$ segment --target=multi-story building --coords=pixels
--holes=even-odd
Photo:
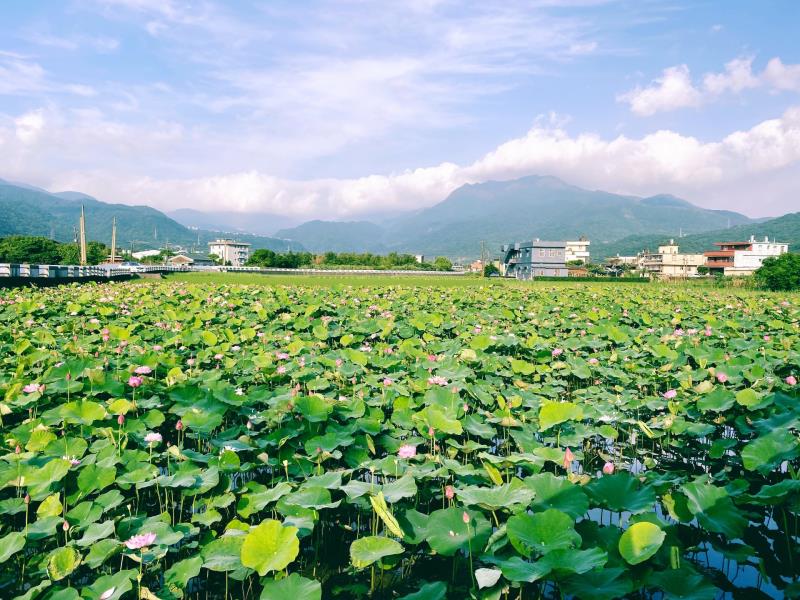
[[[249,243],[239,242],[229,239],[217,239],[209,243],[209,253],[218,256],[223,264],[239,267],[245,265],[249,257]]]
[[[575,261],[579,261],[585,264],[590,263],[590,254],[589,249],[590,241],[583,237],[576,241],[567,241],[565,249],[565,262],[567,263]]]
[[[503,266],[501,270],[506,277],[513,277],[519,279],[532,279],[538,276],[547,276],[568,277],[568,271],[566,265],[566,242],[560,241],[542,241],[537,239],[530,241],[516,243],[502,246],[502,260]]]
[[[706,257],[702,254],[679,254],[679,246],[671,239],[669,243],[658,247],[657,253],[645,252],[640,255],[638,265],[640,270],[650,277],[669,279],[675,278],[698,276],[698,267],[705,265]]]
[[[772,241],[766,236],[763,241],[756,241],[753,235],[748,242],[716,242],[717,250],[705,252],[706,264],[711,274],[722,274],[728,276],[750,275],[760,268],[766,258],[771,257],[776,257],[788,251],[788,244]]]

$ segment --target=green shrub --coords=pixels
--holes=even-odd
[[[800,289],[800,255],[787,253],[777,257],[766,258],[763,263],[762,267],[757,270],[755,274],[755,279],[758,287],[765,289],[776,291],[786,291]]]

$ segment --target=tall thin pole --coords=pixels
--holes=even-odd
[[[111,264],[115,264],[116,254],[115,249],[116,251],[116,219],[114,216],[112,219],[112,228],[111,249],[110,260]]]
[[[84,206],[82,204],[81,208],[80,225],[80,265],[84,267],[87,263],[86,234]]]

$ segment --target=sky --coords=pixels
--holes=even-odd
[[[3,0],[0,9],[0,178],[40,186],[52,191],[77,190],[106,201],[150,205],[165,211],[181,208],[273,213],[300,219],[354,220],[432,206],[462,184],[551,174],[580,187],[644,196],[669,192],[704,207],[736,210],[758,218],[800,210],[800,1],[486,0],[475,2],[443,0]]]

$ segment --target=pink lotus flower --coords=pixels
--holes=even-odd
[[[278,374],[282,374],[286,373],[286,367],[283,365],[281,365],[277,367],[276,371]]]
[[[593,357],[588,360],[588,362],[589,364],[596,365],[599,363],[599,359]]]
[[[133,550],[146,548],[154,543],[157,537],[155,533],[145,533],[143,534],[135,535],[125,542],[126,548]]]
[[[176,422],[175,428],[177,431],[181,431],[183,429],[183,425],[182,420],[180,420]]]
[[[122,426],[124,424],[125,420],[125,419],[124,415],[120,414],[117,419],[118,425]]]
[[[161,434],[156,432],[150,432],[144,436],[144,440],[146,443],[151,444],[160,443],[163,439]]]
[[[718,372],[716,375],[716,378],[719,383],[724,383],[728,381],[728,377],[726,373],[722,372]]]
[[[216,353],[214,357],[216,361],[220,361],[225,357],[220,353]]]
[[[435,354],[429,354],[427,357],[428,360],[432,362],[437,362],[438,358]]]
[[[383,379],[383,385],[386,386],[391,386],[393,382],[394,381],[390,378],[387,377]]]
[[[673,389],[671,389],[662,394],[664,398],[669,400],[675,398],[677,395],[677,391]]]
[[[793,386],[797,384],[797,379],[792,375],[785,377],[785,383],[788,385]]]
[[[563,352],[563,349],[559,348],[554,348],[551,353],[552,357],[556,357],[560,356]]]
[[[152,351],[158,352],[162,350],[164,348],[160,345],[154,345],[152,349],[154,350]]]
[[[428,385],[434,385],[447,386],[449,383],[447,379],[441,376],[432,376],[428,378]]]
[[[465,524],[469,524],[470,522],[470,517],[469,515],[465,510],[462,515],[462,519]]]
[[[398,451],[398,456],[401,458],[412,458],[416,456],[416,446],[406,444],[401,446]]]
[[[607,475],[610,475],[614,473],[615,468],[614,464],[610,462],[606,462],[602,468],[602,472]]]
[[[142,377],[137,376],[133,375],[135,376],[131,376],[128,380],[128,385],[133,388],[136,388],[142,385],[143,381]]]
[[[565,469],[569,469],[570,466],[572,462],[575,458],[573,453],[570,448],[566,448],[565,455],[563,461],[563,465]]]
[[[450,485],[449,485],[445,487],[445,496],[448,500],[452,500],[454,498],[455,494],[454,488]]]
[[[337,367],[341,367],[343,365],[343,361],[341,358],[337,358],[335,361],[335,363]]]
[[[190,358],[186,361],[187,363],[187,365],[191,367],[192,366],[195,364],[195,360],[194,358]]]
[[[770,339],[771,339],[769,335],[764,335],[763,337],[764,341],[770,341]]]
[[[38,392],[40,393],[44,391],[45,387],[44,385],[40,385],[36,383],[29,383],[23,388],[23,392],[28,393],[33,393]]]
[[[148,375],[152,373],[152,369],[148,366],[140,366],[135,369],[135,373],[138,375]]]

